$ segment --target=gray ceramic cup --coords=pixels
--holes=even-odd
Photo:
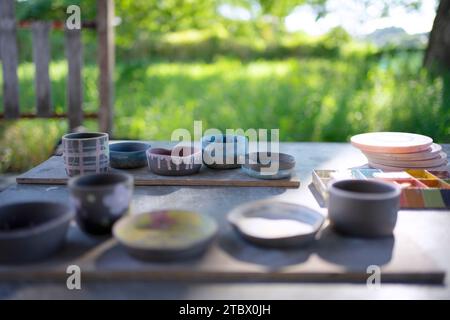
[[[71,203],[76,208],[76,220],[80,228],[89,234],[98,235],[110,234],[113,224],[124,215],[128,212],[133,192],[133,183],[134,179],[131,175],[123,173],[100,173],[98,174],[90,174],[71,178],[68,183]]]
[[[329,188],[328,215],[331,224],[337,231],[351,236],[362,237],[375,237],[392,236],[396,223],[401,191],[399,187],[391,183],[371,180],[339,180],[332,183]]]
[[[67,134],[62,137],[63,149],[63,156],[66,172],[68,176],[72,176],[81,175],[89,173],[96,173],[107,172],[109,167],[109,150],[108,133],[91,132],[89,133],[73,133]]]

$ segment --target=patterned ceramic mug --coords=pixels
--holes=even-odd
[[[134,180],[130,174],[118,173],[106,173],[90,174],[74,177],[69,180],[68,185],[71,203],[76,208],[76,220],[80,228],[88,233],[98,235],[109,234],[114,223],[125,214],[128,212],[133,192]]]
[[[107,172],[109,167],[109,150],[108,133],[89,132],[91,133],[73,133],[67,134],[62,137],[63,149],[63,157],[67,175],[72,176],[89,173],[96,173]]]

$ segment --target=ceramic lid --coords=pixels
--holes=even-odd
[[[306,241],[310,241],[312,236],[319,230],[324,221],[322,214],[310,208],[301,205],[273,200],[264,200],[250,203],[238,207],[231,212],[228,217],[229,222],[242,234],[251,241],[253,240],[259,244],[271,246],[284,246],[299,245]]]
[[[161,210],[159,211],[149,212],[125,217],[115,224],[113,231],[115,237],[121,242],[126,245],[134,248],[154,250],[179,250],[186,249],[212,238],[216,233],[218,228],[216,222],[207,216],[193,212],[180,210]]]

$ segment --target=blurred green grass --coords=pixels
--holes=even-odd
[[[368,131],[388,130],[414,132],[429,135],[439,142],[450,142],[450,107],[448,83],[439,78],[431,77],[421,66],[422,52],[397,52],[384,55],[363,54],[343,56],[332,58],[308,57],[273,60],[260,59],[245,62],[230,58],[216,58],[210,63],[201,62],[133,61],[121,60],[116,67],[115,129],[114,136],[120,138],[157,140],[169,140],[173,130],[179,128],[192,130],[194,120],[203,120],[203,129],[214,127],[223,130],[227,128],[279,128],[281,141],[347,141],[351,135]],[[68,127],[65,120],[41,120],[0,121],[0,171],[22,171],[44,160],[50,155],[55,144]],[[51,64],[52,94],[56,110],[61,111],[65,110],[65,85],[67,69],[65,61],[56,61]],[[34,103],[34,71],[32,63],[22,63],[19,70],[21,107],[25,111],[32,111]],[[85,110],[96,111],[98,103],[97,82],[97,70],[94,64],[86,64],[83,71]],[[97,129],[95,123],[87,122],[89,129]]]

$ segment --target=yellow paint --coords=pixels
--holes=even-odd
[[[416,178],[421,179],[429,179],[434,180],[438,179],[438,178],[427,171],[425,170],[414,169],[413,169],[406,170],[407,173]]]

